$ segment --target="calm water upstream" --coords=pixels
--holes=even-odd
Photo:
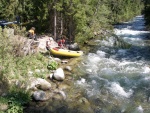
[[[88,99],[92,104],[95,113],[150,113],[150,33],[145,30],[145,24],[144,26],[145,21],[143,16],[137,16],[131,21],[123,23],[119,25],[116,25],[114,30],[115,34],[122,38],[123,40],[132,45],[130,49],[121,49],[115,48],[111,46],[100,46],[97,51],[88,54],[85,58],[80,68],[84,70],[87,76],[77,81],[76,84],[80,87],[86,90],[85,94]],[[104,44],[109,42],[103,41]],[[110,45],[112,44],[107,44]]]

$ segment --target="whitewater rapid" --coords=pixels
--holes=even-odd
[[[132,45],[131,46],[131,47],[127,49],[121,49],[123,48],[117,49],[107,45],[112,45],[113,39],[110,37],[109,41],[103,40],[103,44],[108,46],[100,46],[96,52],[90,53],[87,56],[83,62],[81,68],[86,71],[85,72],[87,76],[84,78],[79,79],[76,83],[79,86],[85,89],[86,90],[86,94],[89,99],[94,98],[100,98],[107,103],[113,103],[115,107],[116,101],[120,104],[118,104],[117,109],[123,111],[129,111],[131,105],[133,104],[132,110],[130,110],[134,113],[134,112],[141,113],[148,113],[150,110],[146,111],[144,108],[146,102],[149,101],[150,91],[150,81],[149,83],[150,77],[150,44],[149,39],[148,39],[150,35],[149,31],[146,31],[145,24],[144,16],[143,15],[135,17],[133,20],[115,26],[114,31],[115,34],[126,42]],[[106,107],[102,107],[101,105],[101,109],[102,109],[108,113],[109,113],[108,108]],[[142,102],[138,100],[135,99],[139,99],[139,98],[145,102]],[[97,103],[94,105],[98,107]],[[111,109],[116,109],[112,107]],[[139,96],[138,98],[136,97]],[[148,106],[149,108],[149,103]]]

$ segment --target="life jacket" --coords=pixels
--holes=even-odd
[[[63,47],[65,43],[65,41],[66,40],[62,39],[58,41],[58,46]]]
[[[34,35],[34,30],[30,29],[28,32],[33,35]]]

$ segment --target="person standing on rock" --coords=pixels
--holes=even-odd
[[[37,40],[37,38],[35,32],[35,27],[31,27],[31,28],[28,32],[28,37],[32,39]]]

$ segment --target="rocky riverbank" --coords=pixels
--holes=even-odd
[[[31,90],[32,96],[32,101],[26,106],[25,107],[25,112],[27,113],[44,112],[42,113],[49,112],[59,112],[66,109],[64,106],[68,106],[67,108],[68,110],[66,111],[70,111],[73,112],[75,108],[80,109],[84,108],[83,112],[84,111],[86,111],[86,108],[82,106],[85,106],[90,107],[90,105],[88,101],[83,95],[81,89],[78,89],[76,85],[75,87],[75,82],[77,79],[77,78],[81,77],[81,73],[77,70],[81,67],[78,67],[78,65],[82,60],[83,57],[82,56],[77,58],[63,58],[53,57],[50,53],[47,57],[50,59],[48,60],[53,60],[59,63],[58,69],[49,72],[44,79],[42,78],[38,78],[32,77],[32,76],[32,72],[28,72],[31,74],[31,77],[28,78],[28,82],[27,89],[30,90]],[[46,48],[46,41],[50,39],[48,38],[50,37],[46,36],[45,37],[38,39],[39,43],[38,50],[43,53],[47,52]],[[57,44],[54,40],[52,43],[51,41],[51,46],[53,47],[57,46]],[[35,70],[40,73],[42,70],[38,69],[40,70]],[[53,75],[55,77],[52,77],[52,73]],[[57,110],[62,109],[59,111]],[[20,83],[16,84],[19,85],[19,84]],[[78,102],[75,101],[79,100],[78,101]],[[80,105],[81,107],[81,108],[79,107]]]
[[[61,80],[55,79],[52,78],[51,75],[53,72],[49,72],[45,79],[41,78],[30,78],[28,83],[30,83],[30,85],[28,85],[28,89],[32,90],[32,101],[26,106],[25,107],[25,113],[47,113],[53,112],[68,113],[72,112],[70,113],[76,112],[74,113],[81,112],[91,113],[93,112],[90,106],[91,106],[89,102],[84,95],[84,92],[81,88],[77,87],[76,83],[77,79],[82,79],[82,72],[80,72],[80,68],[79,65],[84,57],[83,56],[75,58],[62,58],[54,57],[51,55],[46,57],[50,58],[48,59],[50,60],[54,60],[59,63],[59,65],[58,69],[55,70],[58,71],[59,75],[55,75],[61,77]],[[45,45],[47,40],[49,40],[49,38],[50,37],[46,36],[37,40],[41,43],[39,43],[38,50],[40,50],[40,52],[46,52],[46,50]],[[51,47],[57,46],[57,43],[53,41]],[[91,45],[95,45],[94,43],[92,44],[91,42]],[[36,70],[40,72],[42,70]],[[86,54],[87,52],[85,51],[84,53]]]
[[[32,99],[30,103],[25,105],[24,104],[25,110],[25,112],[29,113],[33,113],[38,109],[40,109],[40,111],[49,104],[54,104],[52,100],[61,101],[65,102],[70,97],[72,97],[72,94],[67,93],[73,90],[70,89],[74,89],[74,79],[79,75],[75,74],[74,75],[74,70],[76,70],[77,63],[81,61],[82,58],[58,58],[51,55],[46,49],[46,41],[48,41],[50,37],[48,36],[44,36],[40,37],[37,41],[35,41],[26,37],[19,36],[12,33],[12,35],[8,38],[6,42],[10,45],[11,44],[13,48],[13,60],[9,61],[10,68],[8,65],[8,72],[12,72],[6,74],[8,75],[4,77],[9,81],[0,82],[0,92],[1,98],[5,100],[2,104],[0,100],[0,111],[6,111],[9,109],[10,111],[14,109],[14,107],[19,107],[20,110],[20,104],[24,103],[22,99],[21,103],[18,103],[20,99],[15,95],[22,96],[14,93],[19,93],[15,91],[17,91],[24,93],[26,93],[26,91],[30,91]],[[58,68],[54,71],[51,71],[46,68],[47,67],[47,63],[52,60],[53,60],[59,64]],[[51,45],[51,47],[53,47],[58,46],[56,42],[54,40]],[[15,105],[11,107],[7,102],[7,101],[11,101]],[[8,98],[7,95],[13,96],[13,101],[12,98]],[[54,78],[50,76],[54,73]],[[12,87],[13,92],[9,91]],[[23,95],[24,98],[27,95]],[[22,89],[25,91],[20,90],[18,89]],[[3,83],[6,82],[6,85]],[[57,104],[60,105],[60,103]],[[17,100],[17,105],[16,103]]]
[[[33,94],[33,100],[27,107],[26,105],[25,112],[27,113],[31,112],[33,113],[42,112],[40,113],[51,112],[57,112],[66,113],[79,111],[83,111],[88,113],[92,113],[91,110],[89,112],[90,106],[90,104],[84,95],[83,91],[75,85],[77,78],[79,78],[79,74],[74,72],[75,70],[77,73],[77,69],[80,68],[76,65],[74,64],[78,64],[78,62],[82,59],[76,58],[78,59],[69,59],[68,63],[64,64],[61,65],[61,67],[64,71],[65,79],[62,81],[53,80],[48,77],[45,80],[49,82],[51,85],[51,87],[50,88],[46,87],[49,85],[47,84],[46,86],[42,85],[38,86],[38,88]],[[70,67],[68,70],[68,66]],[[74,68],[76,69],[73,69]]]

